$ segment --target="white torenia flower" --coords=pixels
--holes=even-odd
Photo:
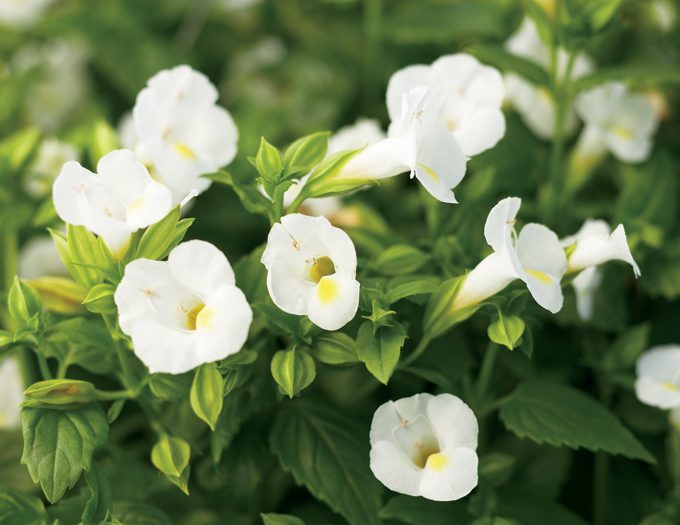
[[[645,352],[637,361],[636,370],[637,376],[635,386],[636,395],[642,403],[664,409],[680,407],[680,345],[663,345],[654,347]]]
[[[157,222],[168,214],[172,205],[172,197],[168,189],[151,178],[146,168],[134,158],[131,150],[115,150],[103,156],[97,164],[98,174],[94,174],[75,161],[67,162],[63,167],[53,186],[53,199],[55,208],[60,218],[68,224],[83,226],[92,232],[102,237],[106,244],[115,256],[120,257],[126,252],[132,233]]]
[[[504,77],[508,99],[520,115],[527,126],[536,136],[545,140],[551,139],[554,133],[556,113],[556,106],[553,96],[546,87],[536,86],[524,78],[514,73],[506,73]],[[547,71],[550,67],[550,52],[548,47],[541,39],[535,23],[526,17],[516,32],[508,38],[505,44],[506,50],[515,55],[533,62]],[[583,53],[576,55],[572,67],[571,78],[575,79],[590,73],[593,69],[593,62]],[[570,134],[575,131],[577,124],[575,112],[570,107],[566,115],[564,127],[565,134]],[[564,75],[568,59],[567,51],[560,48],[557,55],[558,74],[560,78]]]
[[[365,118],[359,118],[354,124],[341,128],[329,138],[327,156],[345,150],[353,150],[373,145],[386,137],[377,120]],[[306,199],[301,207],[301,211],[310,215],[317,216],[322,215],[327,217],[336,213],[342,208],[342,198],[338,196]],[[310,175],[306,175],[288,189],[284,195],[284,207],[290,206],[301,191]]]
[[[282,217],[281,222],[274,225],[269,233],[267,246],[262,256],[262,262],[268,271],[267,282],[269,293],[275,305],[287,313],[298,315],[307,315],[314,324],[326,330],[337,330],[353,319],[358,308],[360,283],[355,279],[357,262],[355,248],[349,236],[342,230],[333,226],[325,217],[312,217],[300,214],[290,214]]]
[[[416,86],[424,85],[430,88],[436,101],[434,111],[440,118],[444,125],[457,141],[463,154],[468,157],[476,155],[496,145],[505,133],[505,120],[501,107],[505,94],[505,89],[500,72],[494,68],[480,63],[475,57],[463,53],[442,56],[430,65],[412,65],[395,72],[390,79],[387,90],[387,107],[392,122],[398,122],[403,116],[404,107],[402,101],[403,96]]]
[[[368,147],[354,156],[340,170],[336,178],[373,180],[395,176],[401,173],[408,172],[419,180],[431,195],[442,202],[452,203],[456,202],[452,189],[461,181],[465,174],[466,166],[466,159],[456,139],[445,127],[431,89],[425,86],[417,86],[402,96],[402,108],[397,121],[393,121],[388,131],[388,138]]]
[[[376,410],[372,422],[370,434],[371,449],[370,456],[370,467],[375,477],[391,490],[413,496],[418,496],[437,501],[457,500],[469,494],[478,484],[478,459],[476,451],[478,438],[478,423],[473,411],[459,398],[450,394],[433,395],[423,393],[385,403]]]
[[[225,255],[213,245],[204,241],[192,240],[180,244],[172,250],[166,262],[143,259],[134,260],[126,266],[124,276],[114,295],[118,310],[121,329],[132,338],[133,351],[152,373],[180,374],[206,363],[217,361],[239,351],[245,342],[252,319],[252,311],[242,291],[236,286],[233,270]]]
[[[23,387],[20,370],[16,359],[12,358],[6,358],[0,362],[0,429],[17,429],[20,425],[20,404],[24,401],[23,391]]]
[[[587,219],[577,233],[562,240],[562,245],[566,248],[573,247],[568,258],[568,272],[575,272],[590,267],[596,266],[612,260],[619,260],[630,264],[636,277],[640,277],[640,270],[631,253],[627,241],[623,225],[618,225],[611,234],[609,226],[604,220]]]
[[[147,86],[138,95],[133,113],[136,134],[145,152],[153,164],[154,175],[173,191],[173,203],[178,204],[192,191],[204,192],[212,183],[201,176],[228,164],[234,159],[237,149],[238,131],[230,114],[223,108],[217,105],[218,91],[207,77],[185,65],[156,73],[148,82]]]
[[[595,88],[579,95],[576,101],[576,110],[585,123],[584,136],[588,138],[581,140],[578,147],[590,149],[592,154],[594,150],[609,151],[618,159],[625,162],[634,163],[642,162],[649,157],[652,147],[652,136],[658,126],[658,119],[653,105],[649,98],[643,94],[631,94],[623,83],[613,82]]]
[[[62,166],[69,161],[80,161],[80,153],[78,149],[70,144],[62,142],[54,138],[46,138],[40,145],[35,159],[31,164],[27,172],[27,176],[24,182],[24,188],[29,195],[37,199],[43,198],[51,193],[53,183]]]
[[[59,256],[53,239],[48,235],[41,235],[33,238],[27,241],[21,248],[19,259],[19,276],[25,279],[35,279],[45,276],[67,276],[68,272]]]
[[[44,12],[54,0],[0,0],[0,24],[4,24],[21,28],[29,26],[38,20]]]
[[[576,297],[576,307],[577,313],[582,320],[591,320],[594,312],[594,306],[595,294],[601,284],[602,278],[602,271],[597,267],[589,267],[579,273],[572,282]]]
[[[487,243],[493,248],[494,252],[481,261],[466,277],[454,300],[453,311],[477,304],[499,292],[517,278],[526,283],[531,294],[538,304],[554,314],[562,308],[563,298],[560,281],[567,268],[567,263],[564,251],[555,233],[541,224],[530,223],[524,226],[517,237],[514,230],[516,216],[521,204],[521,199],[513,196],[500,201],[490,212],[486,221],[484,232]]]

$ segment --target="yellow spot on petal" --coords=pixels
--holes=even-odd
[[[215,314],[215,310],[208,307],[204,307],[198,314],[196,318],[196,325],[197,329],[202,330],[210,330],[213,326]]]
[[[526,269],[526,273],[536,278],[542,283],[547,285],[548,284],[552,284],[552,280],[546,273],[536,270],[530,269]]]
[[[144,205],[145,201],[145,200],[144,196],[141,196],[133,201],[128,207],[128,212],[132,212],[136,211]]]
[[[675,392],[680,391],[680,386],[679,386],[674,383],[667,381],[663,381],[665,382],[661,382],[661,386],[666,389]]]
[[[338,297],[339,293],[339,287],[337,283],[332,279],[328,277],[324,277],[318,282],[317,289],[317,295],[321,303],[325,304],[329,303],[333,301]]]
[[[186,144],[180,143],[175,143],[173,146],[176,152],[182,157],[189,160],[196,160],[196,156],[192,149],[189,148]]]
[[[441,453],[436,453],[430,455],[427,459],[426,463],[425,468],[438,472],[442,471],[449,463],[449,457]]]
[[[425,446],[419,441],[415,445],[417,452],[415,457],[413,460],[415,464],[418,468],[425,468],[428,464],[430,456],[431,457],[434,455],[440,455],[438,446],[432,444]]]
[[[440,178],[437,174],[433,169],[420,163],[416,165],[423,170],[434,182],[440,182]]]
[[[198,318],[201,314],[205,307],[205,304],[200,303],[195,306],[189,311],[187,312],[186,317],[186,327],[190,330],[196,330],[197,326]]]
[[[329,257],[326,256],[318,258],[315,258],[313,263],[309,269],[309,275],[312,280],[317,283],[324,277],[334,274],[336,270],[333,261]]]
[[[612,133],[619,137],[620,138],[625,140],[629,140],[633,138],[633,131],[628,128],[624,126],[616,126],[612,129]]]

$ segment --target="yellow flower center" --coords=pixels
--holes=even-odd
[[[339,294],[339,286],[333,279],[329,278],[322,278],[319,282],[317,286],[317,294],[320,301],[325,304],[331,302],[335,300]]]
[[[309,269],[309,275],[312,281],[319,283],[323,277],[328,276],[334,274],[336,270],[333,262],[328,256],[324,256],[319,258],[315,258],[313,263]]]
[[[196,156],[192,149],[189,148],[186,144],[182,143],[175,143],[173,146],[176,152],[182,157],[189,160],[196,160]]]
[[[432,456],[437,456],[441,455],[438,446],[433,444],[423,446],[419,441],[416,445],[418,450],[414,460],[415,465],[419,468],[424,468],[428,465],[429,461]]]
[[[531,269],[526,269],[526,273],[536,278],[542,283],[548,285],[546,284],[551,284],[552,282],[551,278],[545,273],[540,271]]]
[[[678,392],[676,391],[680,391],[680,386],[679,386],[672,382],[668,381],[665,381],[661,383],[662,387],[668,390]]]
[[[202,303],[200,303],[195,306],[189,311],[187,312],[186,319],[186,325],[189,330],[196,330],[199,321],[199,317],[206,306]]]
[[[128,212],[133,212],[137,210],[143,206],[145,202],[145,200],[144,196],[141,196],[133,201],[128,207]]]
[[[631,130],[628,128],[624,126],[617,126],[613,128],[612,132],[620,138],[625,140],[629,140],[633,138],[633,134]]]
[[[449,457],[439,452],[430,455],[427,459],[425,467],[436,472],[440,472],[448,465],[449,461]]]

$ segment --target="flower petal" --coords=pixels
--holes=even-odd
[[[174,277],[185,286],[198,294],[206,301],[214,291],[223,286],[235,284],[234,273],[230,264],[225,255],[213,245],[207,242],[199,240],[190,240],[182,243],[172,250],[168,258],[168,265]]]
[[[433,468],[428,465],[424,468],[420,488],[420,494],[425,498],[436,501],[448,501],[457,500],[469,494],[478,485],[478,457],[474,450],[467,448],[458,448],[456,449],[444,449],[441,453],[440,461],[443,465]]]
[[[442,394],[432,397],[427,405],[427,413],[439,441],[441,449],[450,449],[454,450],[460,447],[468,448],[473,450],[477,449],[478,435],[478,424],[477,419],[470,407],[459,398],[450,394]]]
[[[336,273],[322,278],[313,289],[308,300],[307,315],[312,322],[325,330],[337,330],[353,319],[358,309],[360,284],[352,275],[341,273]]]

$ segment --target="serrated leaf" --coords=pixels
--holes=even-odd
[[[40,499],[34,496],[5,488],[0,488],[0,525],[46,525],[48,517],[42,502]]]
[[[380,497],[382,488],[369,469],[368,429],[357,424],[356,420],[331,407],[297,400],[278,413],[270,435],[272,450],[286,471],[290,471],[298,484],[303,484],[317,498],[325,502],[335,511],[339,513],[352,525],[374,525],[379,522],[378,515],[381,505]]]
[[[147,503],[128,501],[117,501],[114,506],[113,517],[118,520],[124,525],[172,525],[172,522],[166,514],[158,508]]]
[[[271,373],[277,383],[286,394],[291,398],[296,394],[311,384],[316,376],[316,368],[313,358],[306,352],[293,348],[294,349],[278,351],[273,357],[271,363]]]
[[[635,437],[609,410],[588,396],[568,386],[541,381],[529,381],[521,384],[500,406],[500,417],[507,429],[519,436],[528,438],[538,443],[546,443],[556,446],[566,446],[573,449],[584,448],[594,452],[601,451],[654,463],[655,459]]]
[[[100,525],[110,514],[112,510],[112,501],[111,488],[108,480],[102,469],[93,463],[92,469],[86,475],[86,480],[90,495],[85,505],[82,516],[82,525]]]
[[[223,404],[224,381],[222,376],[214,363],[209,363],[201,366],[196,369],[190,392],[190,402],[192,409],[197,416],[208,424],[212,431],[214,429],[218,418],[222,410]]]
[[[22,429],[24,440],[24,446],[21,463],[26,465],[34,482],[40,484],[48,501],[53,503],[59,500],[69,488],[73,487],[80,477],[83,470],[88,471],[91,466],[92,456],[96,448],[106,442],[108,434],[108,424],[105,414],[99,405],[92,404],[81,408],[66,410],[59,410],[40,408],[24,408],[21,413]]]
[[[400,353],[406,338],[406,330],[400,323],[387,327],[381,327],[374,335],[372,323],[366,322],[360,326],[357,336],[356,346],[359,359],[364,362],[368,371],[382,383],[387,384],[399,361]]]

